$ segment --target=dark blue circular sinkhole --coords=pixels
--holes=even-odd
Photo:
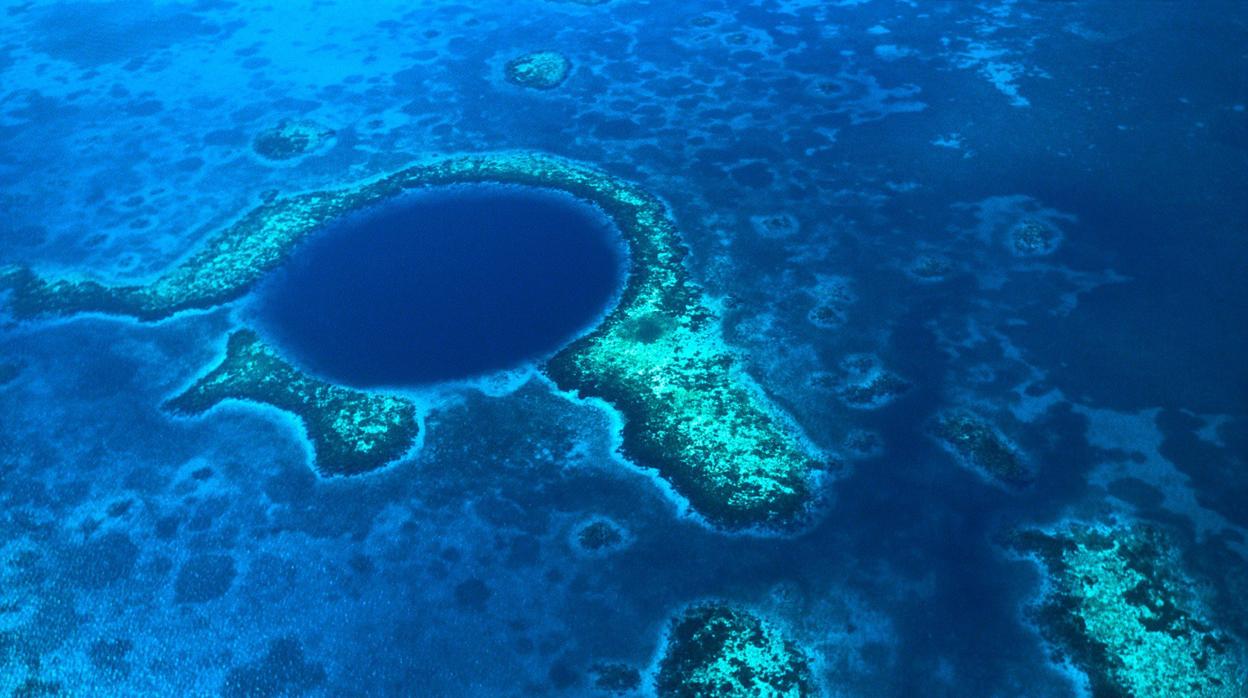
[[[339,383],[362,387],[421,385],[476,376],[511,368],[551,354],[596,323],[617,297],[625,277],[625,256],[619,232],[600,210],[564,194],[536,188],[485,184],[436,188],[405,195],[331,224],[294,250],[287,262],[259,285],[252,305],[260,331],[300,367]]]

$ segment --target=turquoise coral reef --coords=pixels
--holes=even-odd
[[[302,421],[314,450],[317,470],[322,476],[357,475],[380,468],[399,458],[410,449],[418,432],[414,404],[402,398],[369,394],[326,383],[303,374],[286,362],[252,332],[243,329],[230,335],[224,360],[185,391],[166,403],[167,409],[186,414],[200,414],[228,398],[267,404],[292,413]]]
[[[566,78],[571,68],[570,61],[560,53],[553,51],[536,51],[510,60],[504,67],[505,76],[508,81],[518,86],[542,90],[552,89],[560,85]]]
[[[90,280],[45,280],[23,267],[0,269],[0,290],[8,288],[11,313],[17,319],[101,311],[156,321],[185,310],[209,308],[241,297],[266,273],[281,265],[293,247],[330,221],[415,188],[466,183],[518,184],[562,190],[597,206],[609,216],[625,238],[630,258],[628,278],[618,304],[594,330],[570,344],[549,360],[543,368],[559,388],[607,401],[624,416],[622,451],[637,464],[655,469],[708,522],[730,529],[788,529],[802,522],[815,500],[817,483],[828,464],[753,382],[733,348],[723,339],[721,318],[684,267],[685,249],[664,204],[648,192],[594,168],[563,159],[526,152],[453,157],[413,166],[354,187],[277,198],[246,213],[191,256],[146,285],[109,286]]]
[[[708,603],[694,606],[686,610],[673,621],[655,679],[656,693],[663,698],[803,697],[818,695],[807,655],[772,623],[747,611],[724,604]]]
[[[252,145],[254,151],[263,158],[276,161],[290,160],[317,150],[327,145],[335,134],[333,130],[314,122],[305,120],[284,120],[275,126],[264,130],[257,134]]]
[[[1031,611],[1041,632],[1057,648],[1062,657],[1085,674],[1093,697],[1177,698],[1190,697],[1229,698],[1248,695],[1248,667],[1241,642],[1217,628],[1202,595],[1202,585],[1184,570],[1180,550],[1162,530],[1146,525],[1107,527],[1073,524],[1052,531],[1024,530],[1012,533],[1008,544],[1015,550],[1035,557],[1043,565],[1049,582],[1043,598]]]

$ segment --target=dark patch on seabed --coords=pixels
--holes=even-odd
[[[1163,3],[1000,1],[933,4],[886,0],[387,2],[366,3],[16,2],[0,8],[0,555],[0,695],[386,696],[682,696],[714,683],[721,695],[950,696],[1246,696],[1248,689],[1248,83],[1248,5],[1234,0]],[[607,211],[549,188],[491,185],[423,188],[320,226],[237,301],[148,323],[99,314],[20,320],[7,314],[28,275],[140,287],[185,262],[246,215],[311,192],[327,193],[458,154],[545,155],[584,164],[662,200],[686,249],[673,249],[705,296],[696,318],[659,304],[628,324],[610,359],[645,367],[680,323],[713,328],[680,355],[692,366],[723,336],[760,394],[830,466],[801,530],[723,532],[701,520],[661,479],[619,453],[623,421],[610,405],[560,390],[544,375],[547,360],[609,315],[630,278],[625,243]],[[399,400],[413,440],[401,459],[356,477],[317,467],[303,421],[268,406],[231,399],[193,419],[161,408],[220,365],[229,335],[247,328],[310,377],[298,399],[343,432],[342,385]],[[681,410],[708,386],[664,383],[665,372],[647,384]],[[291,206],[266,229],[275,237],[305,209]],[[691,409],[690,422],[737,423]]]

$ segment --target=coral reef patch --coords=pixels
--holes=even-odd
[[[788,213],[776,213],[776,214],[752,216],[750,220],[752,228],[760,237],[774,239],[793,237],[800,229],[800,223],[794,216]]]
[[[593,676],[592,686],[599,691],[613,695],[624,695],[632,693],[641,687],[642,680],[640,671],[636,668],[626,664],[601,662],[603,663],[596,663],[589,668]]]
[[[807,654],[784,635],[774,624],[747,611],[718,603],[690,606],[673,621],[655,679],[656,693],[663,698],[778,696],[802,697],[818,695]]]
[[[570,538],[572,546],[577,552],[590,557],[600,557],[615,551],[627,545],[629,541],[627,533],[617,524],[609,519],[595,516],[576,525],[573,530]]]
[[[12,361],[0,360],[0,387],[13,382],[19,377],[22,372],[24,367],[22,363],[17,361]]]
[[[252,143],[253,150],[264,159],[275,161],[290,160],[324,148],[335,137],[335,131],[316,122],[305,120],[283,120],[274,126],[258,133]]]
[[[1012,227],[1009,233],[1010,246],[1011,250],[1015,255],[1024,257],[1041,256],[1047,255],[1053,252],[1061,242],[1061,235],[1051,224],[1032,218],[1027,218]]]
[[[1011,534],[1010,548],[1038,559],[1047,574],[1048,583],[1043,598],[1030,611],[1043,636],[1056,647],[1064,659],[1086,674],[1092,696],[1184,697],[1188,696],[1227,697],[1248,695],[1248,667],[1242,642],[1217,628],[1201,592],[1202,585],[1185,571],[1180,550],[1162,530],[1142,524],[1114,528],[1073,524],[1052,531],[1024,530]]]
[[[911,386],[909,382],[884,368],[881,361],[875,356],[863,354],[857,354],[847,357],[840,363],[844,376],[843,382],[838,391],[840,399],[848,406],[860,409],[870,409],[884,406],[909,390]]]
[[[185,391],[166,403],[167,409],[184,414],[200,414],[228,398],[267,404],[292,413],[303,423],[315,454],[315,467],[322,476],[357,475],[380,468],[399,458],[411,447],[418,432],[414,405],[404,398],[369,394],[326,383],[306,375],[282,359],[253,332],[245,330],[230,335],[224,360]]]
[[[808,320],[817,327],[825,329],[838,329],[846,323],[849,311],[858,299],[845,276],[817,275],[816,283],[807,291],[816,301],[807,314]]]
[[[1013,489],[1021,489],[1034,482],[1034,474],[1013,446],[991,425],[984,419],[968,412],[959,410],[945,413],[937,417],[933,430],[939,440],[960,463],[1000,484]]]
[[[545,50],[529,53],[508,61],[504,67],[504,73],[507,81],[521,87],[542,90],[549,90],[558,87],[567,77],[571,69],[571,62],[559,52]]]

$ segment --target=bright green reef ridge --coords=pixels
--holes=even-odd
[[[12,313],[19,319],[89,312],[114,313],[155,321],[184,310],[211,307],[241,297],[265,274],[281,264],[296,244],[333,219],[419,187],[486,182],[537,186],[564,191],[601,208],[615,222],[630,250],[630,272],[620,301],[599,326],[555,355],[543,368],[559,388],[606,400],[624,416],[623,452],[636,463],[654,469],[708,521],[725,528],[786,528],[800,521],[814,498],[815,481],[825,465],[745,372],[736,352],[723,341],[720,317],[704,302],[702,289],[690,279],[683,262],[686,253],[664,204],[641,188],[583,164],[528,152],[455,157],[417,165],[347,189],[299,194],[258,206],[204,244],[203,248],[147,285],[107,286],[90,280],[45,280],[23,267],[0,270],[0,289],[9,288]],[[200,390],[219,368],[191,389],[216,399],[235,397],[265,402],[293,411],[309,424],[334,423],[316,400],[291,400],[282,384],[311,380],[273,362],[276,377],[264,379],[262,370],[248,370],[224,387]],[[321,472],[352,472],[325,462],[331,454],[318,451]]]
[[[1044,565],[1049,581],[1044,598],[1031,611],[1043,635],[1074,665],[1085,673],[1094,698],[1228,698],[1248,696],[1248,671],[1243,648],[1235,638],[1217,628],[1202,595],[1203,586],[1185,571],[1179,549],[1160,530],[1144,525],[1114,528],[1074,525],[1051,532],[1028,530],[1015,533],[1010,542],[1014,549],[1034,556]]]

